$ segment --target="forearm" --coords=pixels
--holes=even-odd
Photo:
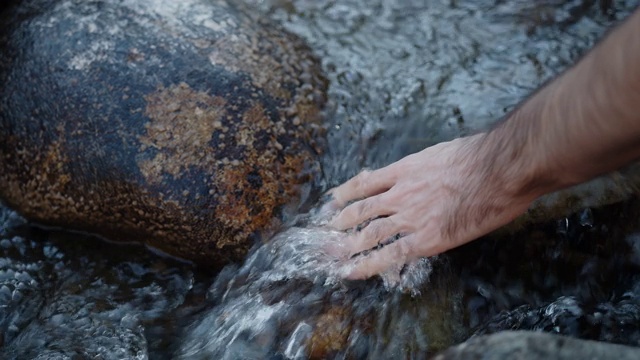
[[[546,193],[581,182],[624,165],[640,156],[640,12],[636,12],[572,68],[531,96],[489,132],[435,145],[381,169],[362,173],[332,191],[334,207],[342,210],[331,222],[331,226],[343,230],[367,224],[352,234],[344,244],[348,265],[348,278],[365,278],[399,264],[404,264],[421,256],[432,256],[473,240],[508,223],[524,212],[536,198]]]
[[[480,139],[480,153],[487,171],[487,180],[496,179],[515,195],[530,195],[534,198],[548,192],[576,184],[596,176],[616,169],[640,157],[640,11],[636,11],[633,15],[611,33],[593,49],[577,64],[541,89],[510,114],[505,120]]]

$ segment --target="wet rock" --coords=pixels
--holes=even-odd
[[[159,358],[151,351],[166,346],[168,335],[158,335],[158,327],[165,333],[172,328],[164,319],[177,312],[194,286],[191,266],[175,261],[159,258],[140,245],[114,245],[77,235],[73,236],[66,233],[44,231],[18,225],[14,214],[0,207],[0,301],[0,359],[63,359],[86,358],[113,359],[138,359]]]
[[[109,0],[88,2],[76,0],[31,0],[10,2],[0,14],[0,199],[34,222],[96,233],[113,240],[142,241],[165,252],[214,267],[241,258],[256,239],[274,230],[285,207],[298,202],[318,173],[317,153],[321,151],[319,113],[324,100],[325,82],[309,49],[296,37],[223,1]]]
[[[638,261],[639,227],[636,220],[640,210],[637,198],[627,202],[579,212],[568,217],[527,229],[505,238],[495,238],[490,236],[449,253],[452,266],[459,269],[465,285],[465,304],[469,325],[476,336],[506,330],[539,330],[588,339],[633,344],[640,339],[640,327],[636,325],[640,314],[640,286],[640,261]]]
[[[547,305],[539,308],[534,308],[528,305],[524,305],[512,310],[500,313],[489,322],[478,329],[475,334],[480,335],[489,334],[505,330],[535,330],[593,340],[636,346],[640,345],[640,306],[637,295],[628,294],[624,299],[612,302],[607,302],[595,305],[595,306],[578,301],[572,297],[562,297]]]
[[[417,272],[425,276],[408,276],[417,282],[391,285],[380,280],[345,282],[339,278],[340,259],[333,257],[324,245],[337,243],[343,233],[311,225],[299,224],[278,235],[249,255],[242,266],[228,265],[219,275],[209,290],[208,305],[184,332],[174,359],[246,359],[293,358],[320,359],[342,358],[351,359],[376,358],[385,359],[400,356],[404,358],[424,359],[465,338],[466,333],[462,326],[461,285],[445,262],[436,259],[422,260],[404,271]]]
[[[640,163],[634,163],[618,171],[596,178],[584,183],[546,195],[534,201],[525,214],[517,218],[511,223],[496,232],[499,234],[518,231],[529,226],[560,218],[589,207],[602,207],[627,200],[637,195],[640,182]]]
[[[572,339],[567,337],[535,332],[517,331],[507,331],[488,336],[475,337],[457,346],[451,348],[434,358],[434,360],[459,359],[496,359],[513,359],[532,360],[543,359],[547,360],[582,359],[611,359],[630,360],[640,358],[640,348],[605,343],[601,342]]]

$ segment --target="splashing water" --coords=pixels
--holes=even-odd
[[[274,267],[270,272],[275,272],[277,280],[282,280],[293,277],[302,277],[312,279],[325,276],[328,283],[338,282],[349,274],[355,264],[347,263],[349,252],[348,243],[350,239],[348,233],[334,230],[328,227],[328,222],[337,213],[321,206],[320,210],[315,210],[308,214],[304,214],[297,217],[293,225],[270,241],[266,246],[270,248],[268,256],[277,256]],[[437,257],[429,259],[423,258],[405,265],[390,269],[386,272],[380,275],[386,289],[390,291],[410,292],[414,295],[419,295],[419,288],[427,282],[432,269],[432,263]],[[281,272],[275,269],[286,269]]]
[[[456,318],[456,301],[444,303],[433,294],[448,293],[447,299],[456,298],[452,289],[442,286],[434,292],[428,280],[437,259],[422,259],[407,266],[402,273],[384,274],[383,281],[351,282],[340,279],[349,269],[344,266],[344,258],[335,256],[335,250],[342,247],[348,235],[325,227],[326,216],[307,216],[301,217],[296,224],[253,252],[241,267],[229,266],[222,271],[209,291],[208,300],[212,306],[200,321],[188,330],[178,357],[184,359],[213,358],[231,359],[242,358],[266,358],[278,354],[286,358],[365,355],[387,357],[402,349],[409,349],[418,357],[437,347],[430,343],[427,332],[434,334],[441,331],[449,335],[455,332],[455,321],[443,322],[430,313],[442,310],[448,313],[448,321]],[[434,306],[425,308],[424,300],[428,298]],[[404,333],[401,337],[396,332]]]

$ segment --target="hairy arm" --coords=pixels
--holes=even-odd
[[[386,245],[367,254],[352,257],[349,278],[365,278],[423,256],[432,256],[475,239],[509,222],[524,212],[533,200],[546,193],[573,185],[618,168],[640,157],[640,11],[636,11],[576,64],[532,95],[488,132],[435,145],[376,171],[362,173],[333,190],[333,206],[344,209],[331,221],[334,227],[345,230],[370,221],[361,231],[353,233],[346,244],[348,256],[356,255],[381,243]],[[397,241],[389,242],[395,235],[401,235]]]
[[[640,11],[636,11],[630,18],[612,32],[574,66],[537,92],[488,133],[482,145],[483,151],[488,153],[488,167],[497,166],[505,170],[511,168],[517,173],[510,174],[528,190],[540,189],[543,193],[579,183],[606,172],[615,170],[640,156]]]

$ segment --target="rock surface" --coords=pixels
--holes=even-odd
[[[640,348],[619,345],[594,341],[579,340],[561,336],[544,333],[520,331],[507,331],[488,336],[475,337],[461,344],[447,350],[434,358],[434,360],[461,359],[506,360],[534,360],[543,359],[547,360],[592,359],[612,359],[627,360],[638,359],[640,355]]]
[[[87,1],[71,0],[30,0],[10,2],[0,14],[0,161],[0,198],[27,218],[40,223],[96,233],[113,240],[142,241],[165,252],[214,267],[241,258],[255,241],[275,229],[283,208],[299,200],[304,184],[312,183],[318,173],[317,153],[321,151],[319,118],[326,83],[310,50],[296,37],[223,1],[190,0],[177,2],[168,0]]]

